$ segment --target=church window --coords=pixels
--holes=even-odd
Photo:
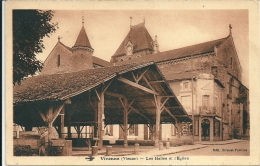
[[[58,54],[57,65],[59,68],[60,64],[60,54]]]
[[[231,56],[230,61],[230,66],[232,70],[233,64],[233,60]]]

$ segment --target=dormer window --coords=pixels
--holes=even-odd
[[[60,64],[60,54],[58,54],[57,61],[57,65],[59,68]]]
[[[129,40],[126,46],[125,45],[126,51],[126,55],[132,55],[133,54],[134,44]]]

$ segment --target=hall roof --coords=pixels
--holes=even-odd
[[[156,54],[149,54],[149,55],[137,58],[134,58],[130,60],[124,61],[119,61],[115,64],[124,64],[138,62],[149,62],[147,61],[161,62],[170,60],[175,59],[187,57],[192,55],[201,54],[205,53],[214,52],[214,47],[217,46],[218,46],[224,42],[230,36],[223,38],[215,40],[202,43],[194,45],[184,47],[176,49],[158,53]]]
[[[18,103],[34,101],[49,100],[63,100],[76,95],[81,92],[86,91],[104,82],[117,76],[117,74],[123,73],[140,68],[153,64],[152,62],[148,63],[130,64],[125,65],[91,69],[75,72],[66,73],[49,75],[37,76],[27,78],[21,82],[21,85],[14,86],[14,95],[13,97],[14,103]]]
[[[153,48],[152,44],[153,40],[146,28],[144,23],[141,23],[134,26],[131,26],[130,30],[121,44],[117,50],[112,57],[121,55],[126,54],[126,50],[125,47],[130,40],[133,43],[134,47],[133,52],[135,52],[141,50],[148,49],[153,50]]]
[[[156,106],[157,105],[155,98],[157,95],[160,99],[161,105],[161,123],[166,123],[189,122],[191,121],[187,113],[180,103],[167,82],[154,62],[147,62],[145,63],[135,63],[117,66],[91,69],[77,72],[30,77],[22,81],[20,85],[15,85],[13,89],[13,98],[15,123],[23,125],[26,123],[27,115],[30,114],[33,121],[33,126],[44,125],[43,121],[35,108],[46,110],[50,104],[62,102],[68,99],[71,100],[70,108],[66,111],[75,112],[71,117],[72,122],[77,122],[86,125],[88,121],[93,121],[92,117],[95,111],[92,104],[97,98],[97,93],[106,86],[109,85],[105,93],[105,98],[104,102],[105,110],[105,124],[123,124],[123,107],[120,98],[124,101],[128,101],[131,108],[131,113],[129,113],[129,124],[147,124],[151,121],[154,124]]]

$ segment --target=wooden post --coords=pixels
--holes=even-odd
[[[52,118],[53,111],[53,107],[52,103],[49,107],[49,108],[46,114],[47,123],[48,135],[48,142],[50,142],[51,138],[52,131],[51,127],[52,128],[51,118]]]
[[[68,138],[71,138],[71,118],[69,114],[68,115],[68,119],[67,117],[68,121],[68,131],[67,129],[68,134]]]
[[[128,112],[127,107],[127,102],[125,98],[124,114],[124,147],[128,147],[127,135],[128,129],[128,125],[127,127],[128,123],[128,114],[127,116]]]
[[[59,132],[58,135],[59,133],[59,138],[65,138],[64,133],[64,118],[65,110],[64,112],[65,107],[63,107],[63,109],[61,110],[60,117],[60,121]]]
[[[80,132],[81,134],[80,130],[80,126],[78,122],[77,127],[77,133],[79,139],[80,137]]]
[[[98,131],[99,143],[98,143],[99,145],[98,146],[100,150],[103,146],[103,142],[104,126],[104,92],[101,92],[99,98],[100,96],[100,101],[98,103]]]
[[[155,148],[158,148],[159,146],[159,140],[160,124],[160,115],[161,113],[160,108],[161,98],[157,96],[155,97],[156,99],[156,117],[155,132],[155,141],[154,139],[155,143]]]

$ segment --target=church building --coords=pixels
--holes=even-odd
[[[93,56],[94,50],[91,46],[90,42],[86,33],[84,26],[84,22],[83,21],[82,26],[76,41],[73,47],[69,47],[65,45],[61,42],[59,37],[57,43],[47,58],[44,63],[44,66],[40,74],[43,75],[62,73],[74,72],[88,69],[93,68],[111,66],[112,64],[104,60],[97,57]]]
[[[214,141],[225,140],[234,138],[249,137],[249,89],[243,85],[241,81],[241,74],[242,70],[232,36],[232,28],[229,24],[229,35],[223,38],[177,49],[161,52],[159,50],[159,45],[155,36],[154,42],[145,27],[145,22],[131,27],[129,32],[115,53],[111,58],[111,63],[118,65],[132,63],[153,61],[158,65],[160,70],[170,85],[170,86],[189,115],[194,117],[194,127],[190,124],[182,124],[181,135],[191,135],[194,129],[195,140],[200,141]],[[169,132],[166,128],[172,128],[171,133],[172,137],[176,136],[176,128],[168,125],[162,133]]]

